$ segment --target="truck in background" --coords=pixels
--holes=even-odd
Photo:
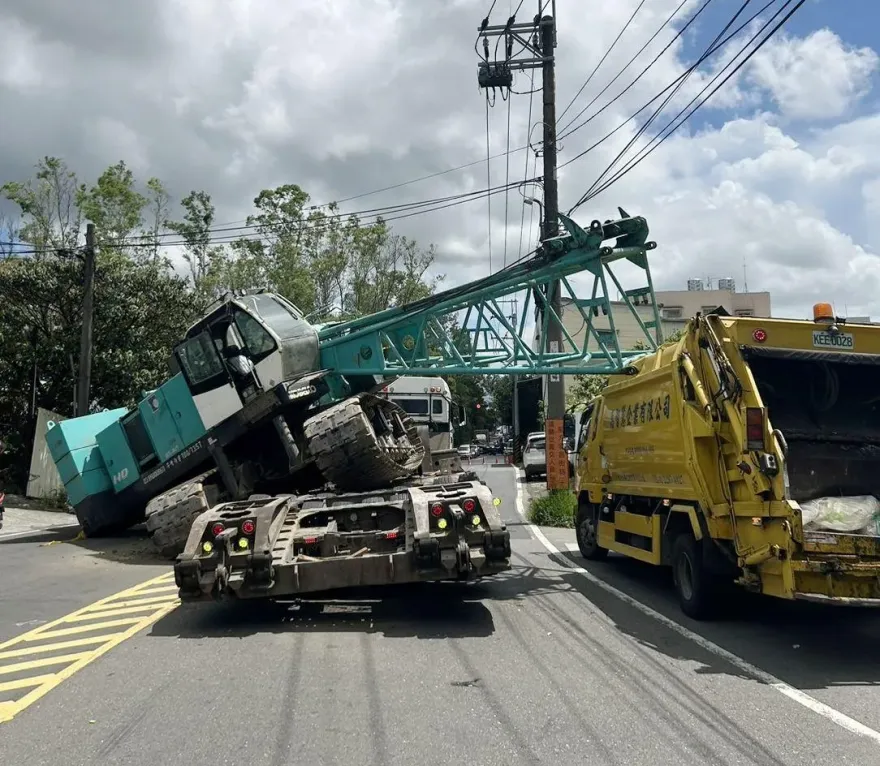
[[[636,360],[614,376],[581,418],[576,527],[578,547],[586,559],[602,559],[611,551],[654,565],[671,566],[681,608],[691,617],[702,618],[718,613],[732,584],[769,596],[837,604],[880,605],[880,470],[880,326],[847,325],[835,318],[829,304],[816,304],[813,321],[732,317],[720,310],[691,319],[682,338]]]
[[[441,377],[414,376],[397,378],[381,389],[379,395],[402,408],[416,425],[426,449],[422,467],[424,472],[455,470],[460,470],[459,454],[454,443],[454,423],[458,422],[459,408],[452,398],[451,390],[446,380]]]

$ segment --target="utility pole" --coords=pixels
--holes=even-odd
[[[542,148],[544,200],[541,241],[546,250],[548,240],[559,235],[557,172],[555,55],[556,37],[555,0],[552,4],[552,15],[540,15],[547,3],[538,0],[538,13],[531,23],[517,23],[515,17],[511,17],[506,24],[491,26],[487,17],[478,29],[478,34],[483,37],[483,60],[479,63],[478,82],[481,89],[512,89],[513,71],[542,68],[543,142]],[[549,489],[568,489],[568,460],[563,444],[563,427],[565,411],[564,384],[562,374],[547,375],[545,386],[545,453],[547,457],[547,485]],[[549,354],[562,353],[561,301],[558,281],[552,281],[545,298],[559,322],[550,315],[546,337],[540,339]],[[505,36],[505,55],[503,60],[489,61],[489,36]],[[513,55],[514,42],[521,46],[517,54]],[[514,378],[514,399],[516,403],[517,386]]]
[[[94,292],[96,245],[95,225],[88,222],[86,232],[86,245],[84,255],[84,286],[82,327],[77,392],[76,416],[88,415],[90,396],[90,386],[93,332]]]
[[[543,146],[544,216],[542,240],[546,249],[548,240],[557,236],[559,231],[558,216],[557,154],[556,133],[556,92],[554,51],[556,35],[555,17],[543,16],[540,22],[540,41],[542,57]],[[547,465],[547,485],[549,490],[568,489],[568,460],[563,444],[563,425],[565,410],[565,398],[563,376],[559,373],[548,375],[546,383],[545,432],[545,450]],[[546,348],[549,353],[562,353],[562,340],[560,286],[558,279],[549,283],[547,299],[552,311],[547,329]]]

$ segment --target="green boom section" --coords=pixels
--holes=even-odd
[[[656,245],[647,241],[648,227],[644,218],[627,216],[622,209],[619,221],[594,222],[585,230],[565,216],[559,216],[567,233],[544,243],[541,255],[523,260],[479,280],[422,300],[351,321],[318,327],[320,366],[329,382],[341,382],[344,376],[528,373],[537,374],[557,372],[602,374],[621,369],[630,358],[656,348],[662,340],[647,255]],[[111,410],[48,424],[47,444],[77,515],[105,528],[111,523],[124,527],[141,519],[145,501],[175,482],[173,468],[184,460],[207,465],[213,460],[204,445],[211,442],[213,431],[206,429],[184,376],[178,372],[156,389],[146,393],[136,407]],[[564,330],[561,350],[552,353],[525,340],[526,320],[531,305],[540,314],[539,338],[546,338],[549,321],[559,318],[547,299],[548,286],[557,281],[583,326],[583,338],[579,342]],[[644,349],[622,348],[617,340],[609,290],[615,290],[640,327]],[[508,321],[499,305],[506,297],[526,291],[526,307],[517,326]],[[625,291],[611,266],[625,260],[643,275],[642,285]],[[568,278],[584,273],[593,280],[590,297],[578,297]],[[608,325],[597,329],[594,322],[600,313],[607,316]],[[652,305],[647,322],[635,307]],[[344,395],[344,385],[331,399]]]
[[[606,374],[623,368],[629,359],[655,349],[662,339],[647,254],[656,244],[647,241],[648,225],[643,217],[630,217],[621,209],[621,219],[602,223],[595,221],[585,230],[567,216],[559,215],[567,234],[548,241],[542,255],[518,262],[482,279],[414,303],[350,321],[326,325],[320,328],[321,366],[341,374],[410,375],[527,373]],[[532,345],[524,338],[530,308],[537,307],[541,324],[538,337],[546,340],[549,322],[560,320],[547,298],[549,285],[557,281],[570,309],[576,311],[584,333],[579,341],[563,327],[561,348],[552,352],[547,349],[545,340]],[[641,331],[642,349],[620,347],[609,295],[614,289]],[[621,260],[633,265],[643,274],[642,285],[625,290],[611,266]],[[515,327],[500,307],[504,299],[526,291],[525,307]],[[569,278],[584,271],[593,278],[590,298],[577,296]],[[609,327],[596,329],[598,313],[608,316]],[[635,306],[651,306],[647,320]]]

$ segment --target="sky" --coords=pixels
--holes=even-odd
[[[285,183],[299,183],[317,204],[343,199],[469,163],[473,166],[342,203],[343,211],[357,211],[486,188],[486,95],[477,88],[476,31],[492,0],[144,0],[131,4],[110,0],[5,0],[0,10],[0,181],[26,179],[43,155],[61,156],[87,182],[122,158],[142,180],[157,175],[177,200],[196,188],[213,194],[219,223],[242,222],[259,190]],[[573,213],[580,224],[616,217],[617,206],[647,219],[658,248],[650,254],[657,289],[683,289],[688,278],[734,277],[739,288],[770,291],[774,316],[807,317],[814,302],[830,299],[840,314],[880,316],[880,177],[880,55],[880,7],[875,0],[808,0],[792,19],[682,127],[625,176]],[[640,127],[630,117],[692,65],[740,6],[740,0],[712,0],[682,36],[618,99],[560,142],[559,194],[563,212],[575,205]],[[487,273],[512,260],[536,245],[537,221],[517,190],[491,199],[491,221],[485,200],[392,222],[396,231],[438,248],[436,269],[448,287]],[[561,115],[642,0],[557,0],[557,103]],[[560,128],[595,99],[574,126],[593,115],[633,81],[706,0],[687,0],[676,18],[601,96],[597,96],[683,0],[645,0],[619,42],[559,122]],[[702,89],[748,39],[748,28],[691,76],[657,121],[624,157],[624,163]],[[540,98],[534,94],[530,132],[528,95],[511,95],[510,147],[523,147],[540,133]],[[491,160],[491,186],[533,175],[533,155],[526,173],[526,151]],[[508,102],[498,97],[489,112],[491,154],[506,149]],[[519,0],[497,0],[490,22],[502,24]],[[518,21],[531,20],[538,0],[525,0]],[[529,74],[519,73],[513,88],[529,91]],[[616,127],[616,133],[579,159],[573,159]],[[737,24],[767,2],[752,0]],[[776,0],[763,19],[784,4]]]

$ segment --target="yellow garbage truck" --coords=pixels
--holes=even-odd
[[[734,585],[774,597],[853,605],[880,605],[880,326],[848,323],[835,317],[830,304],[815,304],[813,321],[729,316],[722,309],[690,319],[681,338],[638,358],[614,376],[583,416],[579,427],[576,531],[579,550],[586,559],[602,559],[610,551],[671,569],[682,611],[696,620],[714,616]]]

